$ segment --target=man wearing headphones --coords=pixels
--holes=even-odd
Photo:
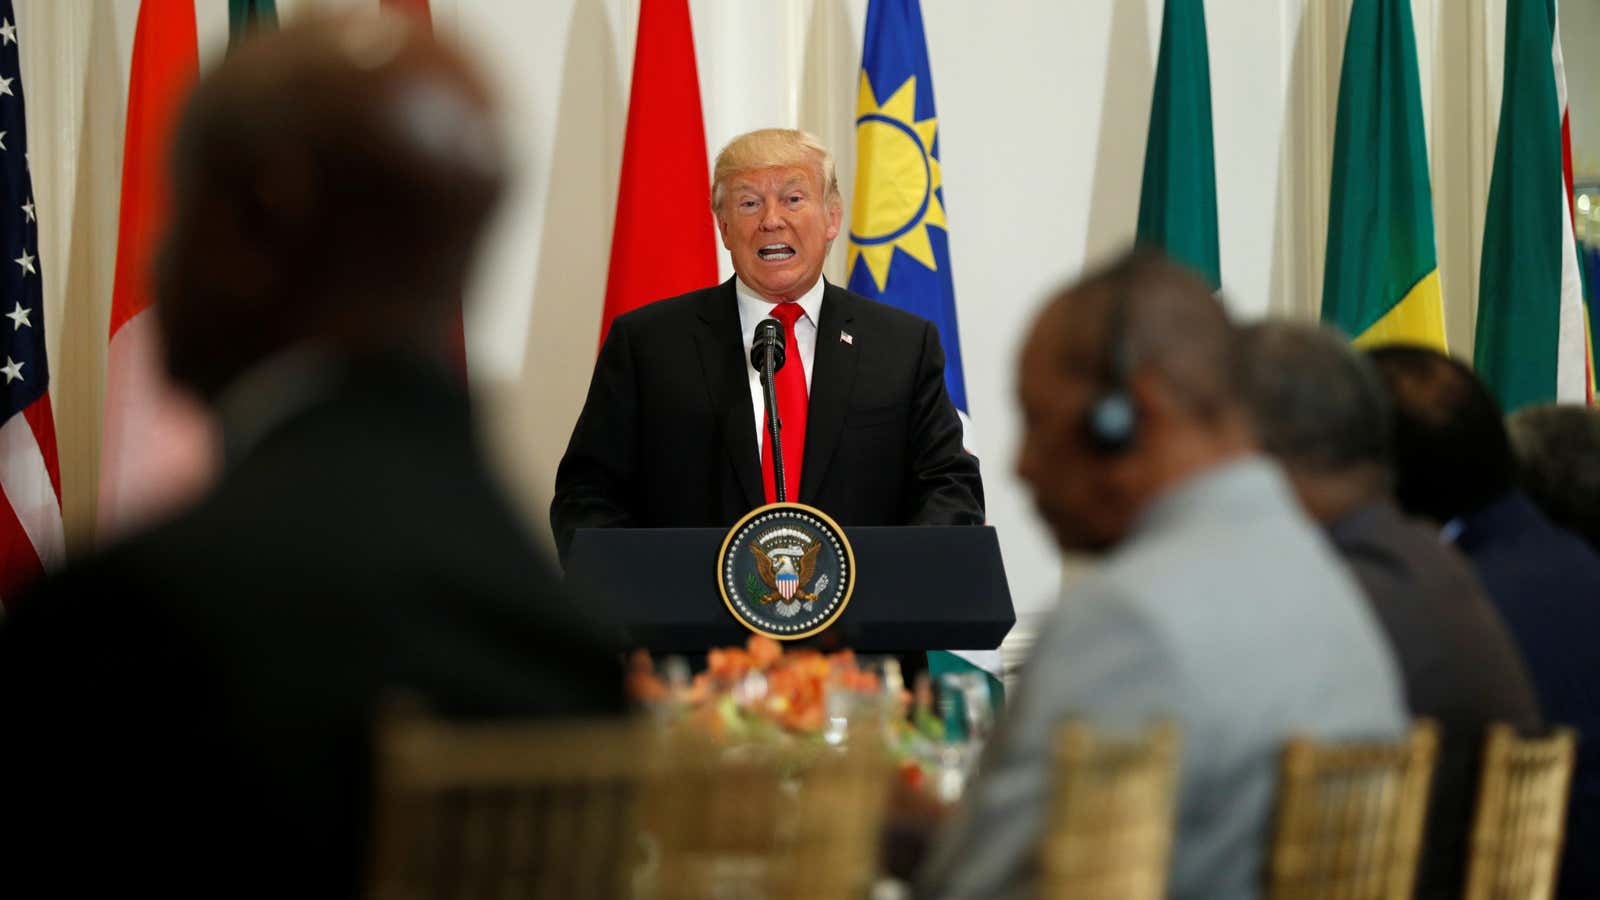
[[[937,843],[922,881],[923,897],[1031,897],[1038,842],[1046,827],[1054,731],[1069,718],[1121,733],[1165,719],[1180,727],[1183,744],[1170,894],[1176,898],[1256,898],[1279,754],[1289,734],[1341,739],[1398,737],[1407,718],[1394,660],[1356,585],[1302,511],[1279,469],[1257,452],[1236,381],[1234,327],[1201,279],[1157,255],[1138,251],[1057,296],[1040,315],[1022,357],[1019,396],[1027,429],[1017,467],[1062,549],[1106,554],[1097,571],[1073,585],[1041,632],[1007,715],[959,812]]]

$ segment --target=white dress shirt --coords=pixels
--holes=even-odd
[[[765,408],[764,393],[759,371],[750,363],[748,349],[753,341],[755,328],[762,319],[771,317],[772,302],[765,299],[736,278],[735,282],[745,359],[752,402],[757,449],[761,446],[765,429]],[[794,321],[795,346],[785,346],[786,365],[801,364],[809,398],[818,324],[825,285],[825,279],[819,277],[815,285],[797,300],[805,313]]]

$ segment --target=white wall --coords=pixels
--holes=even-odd
[[[954,273],[977,448],[984,461],[991,522],[999,529],[1019,609],[1039,610],[1053,594],[1062,568],[1009,471],[1019,429],[1012,402],[1013,355],[1037,303],[1056,286],[1123,246],[1133,233],[1162,4],[1159,0],[922,0],[937,97]],[[472,286],[467,335],[473,376],[508,476],[540,528],[554,470],[587,383],[598,333],[639,0],[432,0],[437,25],[474,45],[500,85],[523,173]],[[122,120],[137,0],[16,0],[30,118],[69,532],[76,543],[92,518],[100,392],[115,235]],[[1337,78],[1349,0],[1212,0],[1208,8],[1224,291],[1236,312],[1312,314],[1318,304]],[[691,0],[709,152],[735,134],[762,125],[798,125],[816,131],[836,149],[846,194],[853,188],[853,108],[866,0]],[[1413,0],[1429,128],[1440,258],[1453,346],[1468,350],[1479,241],[1498,103],[1504,0]],[[1570,73],[1592,80],[1593,64],[1575,60],[1598,41],[1594,0],[1565,0],[1564,6],[1589,4],[1586,23],[1565,25]],[[204,63],[217,59],[227,34],[225,0],[196,0]],[[376,0],[278,0],[285,17],[312,6],[371,6]],[[829,276],[842,281],[843,246],[836,247]],[[1573,86],[1595,99],[1600,85]]]

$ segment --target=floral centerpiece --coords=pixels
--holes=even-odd
[[[809,648],[786,651],[778,641],[754,634],[743,647],[711,649],[705,670],[691,676],[681,659],[659,668],[647,653],[636,651],[629,664],[628,685],[630,693],[670,726],[686,726],[729,746],[760,744],[791,752],[802,766],[804,759],[862,733],[878,733],[899,764],[904,778],[913,786],[921,782],[925,745],[938,742],[941,728],[924,698],[918,698],[915,714],[911,714],[913,695],[904,688],[896,660],[865,664],[850,650],[825,654]]]
[[[838,711],[841,691],[852,701],[882,698],[884,686],[879,674],[862,667],[851,650],[827,654],[808,649],[786,652],[777,641],[753,634],[744,647],[710,649],[705,670],[686,680],[687,672],[659,672],[650,657],[641,651],[633,654],[627,683],[634,699],[700,728],[712,736],[732,741],[761,737],[821,737],[830,723],[829,697]]]

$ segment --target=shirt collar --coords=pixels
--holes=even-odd
[[[233,461],[246,455],[280,425],[316,403],[342,375],[343,365],[334,348],[318,342],[310,342],[276,353],[247,370],[220,393],[215,404],[223,433],[225,459]]]
[[[735,281],[735,289],[742,316],[748,323],[748,327],[753,327],[755,323],[769,316],[771,309],[775,304],[759,295],[736,276]],[[815,284],[794,302],[798,303],[815,328],[820,326],[820,310],[827,281],[819,276]]]

